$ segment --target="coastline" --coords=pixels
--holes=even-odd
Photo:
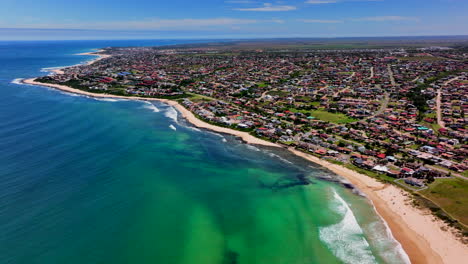
[[[75,65],[73,66],[84,65],[90,65],[98,61],[111,56],[112,55],[103,54],[99,54],[97,53],[104,51],[100,49],[99,50],[90,52],[80,53],[74,55],[98,56],[97,58],[84,62],[86,63],[80,64]],[[67,66],[67,67],[51,69],[50,72],[51,72],[55,74],[64,74],[63,68],[64,69],[70,67],[74,67],[72,66]]]
[[[420,209],[414,208],[408,200],[409,193],[391,185],[379,182],[375,179],[341,166],[291,148],[286,149],[292,153],[303,158],[320,165],[345,178],[362,191],[373,204],[377,212],[388,225],[395,239],[399,242],[410,259],[411,263],[462,263],[463,256],[468,255],[468,248],[456,239],[455,235],[441,229],[446,229],[447,225],[434,217],[431,213]],[[186,120],[196,127],[236,136],[240,138],[246,143],[273,147],[286,148],[277,144],[254,137],[248,133],[209,124],[197,118],[194,114],[177,102],[169,99],[145,98],[92,93],[62,85],[36,82],[34,78],[21,81],[26,84],[50,87],[66,92],[97,98],[111,98],[141,101],[158,101],[172,106],[177,109]],[[86,63],[88,65],[111,55],[96,54],[97,51],[77,54],[78,55],[91,55],[99,57]],[[56,74],[64,74],[62,69],[51,70]]]

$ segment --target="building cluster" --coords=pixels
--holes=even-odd
[[[113,56],[88,65],[65,68],[65,73],[43,77],[43,81],[62,83],[84,89],[119,94],[158,97],[179,97],[183,105],[205,121],[253,133],[257,136],[338,162],[389,175],[396,178],[403,177],[408,184],[419,185],[427,179],[461,173],[468,169],[467,123],[468,119],[468,65],[465,54],[454,49],[427,49],[422,51],[390,50],[357,50],[325,51],[287,50],[280,51],[195,49],[112,48],[105,51]]]

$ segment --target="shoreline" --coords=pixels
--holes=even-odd
[[[190,123],[196,127],[240,137],[245,143],[285,149],[296,155],[321,166],[346,179],[366,195],[373,205],[377,213],[388,226],[393,236],[400,244],[412,263],[462,263],[463,256],[468,255],[468,247],[458,240],[452,232],[442,230],[449,229],[445,223],[435,217],[428,211],[413,207],[409,201],[410,194],[392,185],[382,183],[368,176],[292,148],[288,148],[253,136],[248,133],[214,125],[204,122],[183,106],[176,101],[166,99],[123,96],[88,92],[62,85],[36,82],[36,78],[22,80],[22,83],[53,88],[69,93],[78,94],[96,98],[110,98],[141,101],[158,101],[174,107]],[[95,54],[99,51],[82,53],[76,55],[91,55],[99,57],[85,63],[88,65],[112,55]],[[51,71],[57,74],[63,74],[63,68]]]
[[[56,68],[49,70],[48,71],[54,74],[64,74],[64,73],[63,69],[76,66],[83,65],[90,65],[96,62],[105,58],[111,57],[111,55],[104,54],[100,54],[98,53],[104,51],[101,49],[95,51],[82,53],[75,54],[73,54],[78,56],[79,55],[94,56],[98,56],[97,58],[87,61],[84,63],[64,67]]]

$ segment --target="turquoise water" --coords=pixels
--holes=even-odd
[[[163,104],[118,100],[100,100],[63,93],[47,88],[17,84],[17,79],[44,75],[43,68],[77,64],[90,58],[73,54],[108,46],[161,45],[176,41],[101,41],[69,42],[0,42],[0,220],[0,263],[238,263],[405,263],[406,257],[368,201],[340,184],[340,179],[327,170],[278,150],[249,146],[230,136],[195,129],[185,122],[172,107]],[[305,176],[312,184],[296,185]],[[324,181],[321,177],[330,177],[335,181]]]

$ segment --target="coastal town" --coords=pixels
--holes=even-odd
[[[185,49],[177,50],[142,48],[114,48],[104,51],[113,57],[88,65],[65,68],[63,73],[44,77],[40,81],[64,84],[94,92],[147,97],[175,98],[200,118],[211,123],[249,132],[261,138],[295,148],[333,161],[383,173],[395,178],[407,178],[406,183],[420,187],[435,178],[452,176],[465,177],[463,173],[468,169],[467,121],[468,107],[468,65],[465,54],[436,47],[432,49],[410,53],[404,50],[366,50],[303,52],[228,51],[212,49]]]
[[[106,56],[93,63],[61,69],[59,73],[35,79],[42,83],[64,85],[90,93],[147,98],[161,98],[175,100],[198,118],[210,124],[246,132],[255,137],[308,154],[413,191],[423,191],[437,179],[457,178],[465,181],[468,177],[468,60],[468,54],[462,50],[443,47],[414,48],[326,50],[284,49],[279,50],[202,47],[160,48],[142,47],[138,48],[107,48],[99,51]],[[467,223],[463,212],[458,220]]]

